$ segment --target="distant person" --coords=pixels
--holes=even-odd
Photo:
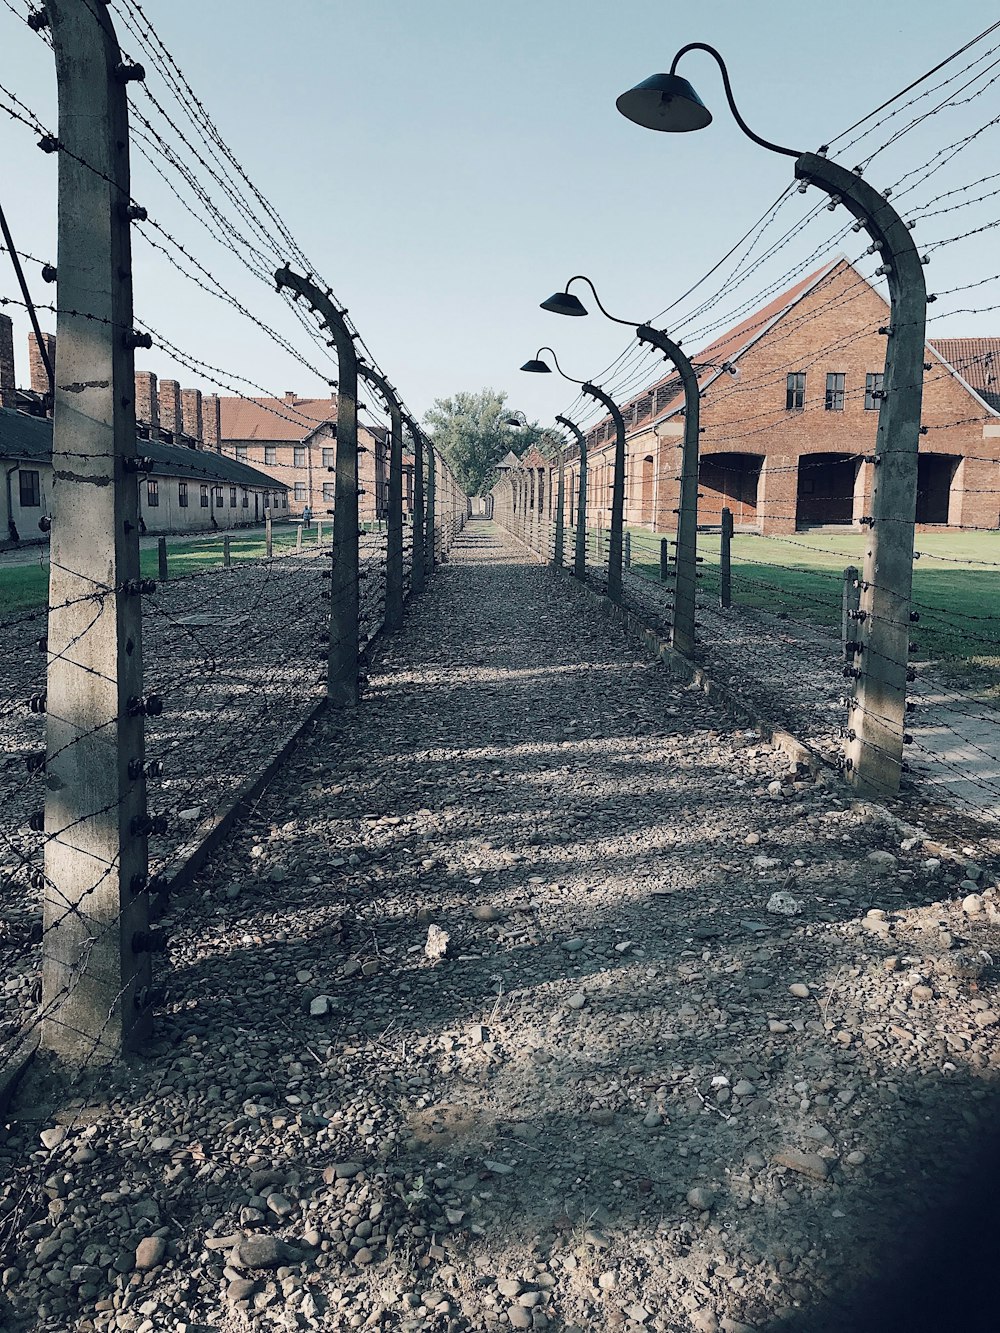
[[[312,513],[311,507],[308,504],[304,507],[302,515],[304,528],[309,528],[311,523]]]

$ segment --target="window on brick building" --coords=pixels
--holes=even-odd
[[[296,502],[304,502],[306,497],[306,486],[304,482],[296,482],[294,485],[294,498]]]
[[[266,445],[264,449],[264,462],[268,465],[277,465],[277,450],[276,446]]]
[[[324,501],[334,502],[335,498],[335,483],[331,482],[324,482],[322,489],[322,494]]]
[[[306,467],[306,450],[304,446],[295,446],[293,456],[294,462],[294,466],[299,467]]]
[[[235,456],[238,461],[246,462],[248,457],[248,446],[245,444],[237,444],[235,447]]]
[[[201,507],[209,507],[209,489],[207,484],[201,484],[200,489],[200,503]]]
[[[184,481],[178,481],[178,501],[179,507],[188,507],[189,500],[188,497],[188,483]]]
[[[804,408],[805,394],[805,383],[806,377],[805,372],[794,372],[788,374],[786,378],[786,410],[800,410]]]
[[[825,407],[826,411],[843,411],[845,404],[845,373],[834,372],[827,374],[826,383]]]
[[[21,508],[40,507],[40,475],[37,470],[25,469],[19,469],[19,492],[20,504]]]
[[[230,487],[230,499],[229,501],[230,507],[237,507],[237,487]]]
[[[864,410],[878,410],[883,388],[883,373],[868,373],[866,376]]]
[[[324,448],[322,451],[322,463],[324,467],[331,468],[335,467],[336,463],[336,454],[334,448]]]
[[[158,481],[153,479],[147,479],[147,504],[151,507],[157,507],[159,503]]]

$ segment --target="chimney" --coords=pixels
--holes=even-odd
[[[181,433],[182,425],[180,390],[178,382],[173,380],[164,380],[159,382],[159,416],[161,429],[172,434],[175,438]]]
[[[221,432],[221,407],[218,395],[213,394],[205,396],[202,400],[202,414],[203,438],[205,446],[218,452],[222,452]]]
[[[29,334],[28,342],[30,381],[31,389],[39,394],[48,395],[50,391],[49,379],[39,347],[33,332]],[[42,333],[42,341],[54,370],[56,351],[56,336],[51,334]]]
[[[202,442],[202,398],[199,390],[191,389],[186,389],[181,391],[181,405],[183,428],[184,434],[190,437],[198,443]]]
[[[11,408],[15,407],[15,375],[13,329],[11,317],[0,315],[0,407]]]
[[[159,408],[157,394],[157,378],[154,373],[146,371],[136,371],[135,376],[135,406],[137,422],[150,427],[150,437],[155,439],[159,424]]]

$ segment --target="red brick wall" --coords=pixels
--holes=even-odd
[[[135,409],[137,422],[147,425],[154,433],[159,425],[159,407],[157,389],[157,378],[154,373],[147,371],[136,371],[135,376]]]
[[[48,394],[50,389],[48,376],[42,356],[33,331],[28,337],[30,386],[33,391],[40,394]],[[45,347],[54,371],[56,351],[56,339],[55,335],[42,332],[42,342]]]

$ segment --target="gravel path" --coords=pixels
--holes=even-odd
[[[123,1069],[86,1073],[69,1090],[39,1061],[20,1094],[19,1118],[0,1150],[1,1325],[11,1328],[185,1333],[269,1329],[757,1331],[980,1327],[961,1305],[992,1274],[993,1214],[967,1166],[997,1117],[991,1085],[1000,1064],[999,901],[991,868],[944,858],[920,835],[826,780],[805,781],[754,734],[737,730],[699,692],[682,689],[573,592],[485,523],[474,521],[378,663],[358,713],[325,718],[169,917],[156,1042]],[[844,1314],[850,1291],[889,1266],[893,1244],[930,1237],[947,1313],[936,1319],[916,1277]]]

